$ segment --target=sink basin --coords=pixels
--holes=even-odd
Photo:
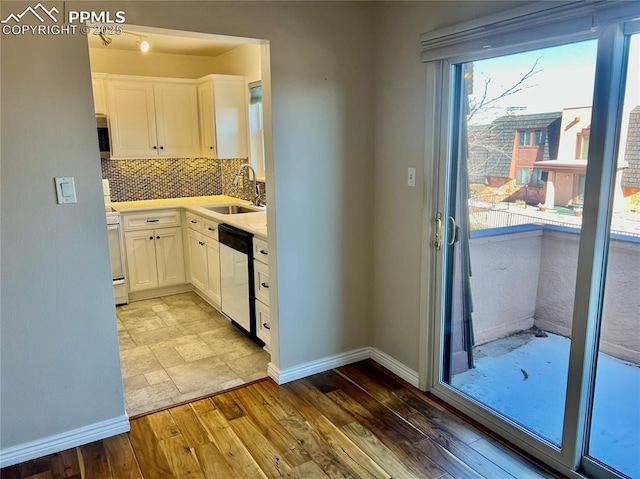
[[[261,212],[263,210],[259,209],[240,205],[207,205],[202,207],[216,213],[223,214],[233,215],[237,214]]]

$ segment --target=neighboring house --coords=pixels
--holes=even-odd
[[[543,204],[547,207],[581,205],[584,198],[587,161],[590,137],[591,107],[565,108],[562,112],[525,115],[509,115],[498,118],[489,125],[473,125],[469,127],[469,174],[471,183],[478,183],[499,189],[508,196],[507,201],[524,200],[531,204]],[[616,203],[620,210],[624,204],[621,198],[640,191],[640,105],[632,111],[629,118],[627,138],[623,161],[618,161],[618,174],[616,180]]]
[[[530,203],[538,203],[544,199],[544,183],[546,178],[543,171],[537,167],[537,162],[557,158],[562,112],[525,115],[509,115],[498,118],[489,125],[473,125],[469,127],[469,174],[471,183],[482,183],[494,188],[499,188],[509,195],[509,201],[526,200]]]

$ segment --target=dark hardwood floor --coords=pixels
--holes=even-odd
[[[280,386],[269,379],[131,420],[131,432],[0,470],[1,479],[72,479],[255,478],[295,477],[300,478],[461,478],[518,479],[559,477],[520,456],[450,411],[435,399],[417,390],[370,361],[363,361]]]

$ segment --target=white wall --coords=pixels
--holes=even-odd
[[[212,73],[248,76],[260,72],[261,62],[261,46],[257,44],[242,45],[214,58],[213,59],[213,69]]]
[[[248,75],[260,72],[260,54],[261,46],[257,44],[247,44],[236,47],[229,51],[215,57],[148,52],[142,55],[139,51],[112,50],[105,48],[89,48],[91,67],[94,72],[129,75],[166,77],[195,79],[210,74]]]
[[[1,342],[0,449],[4,455],[9,448],[39,439],[51,437],[85,426],[125,416],[104,208],[101,190],[101,178],[86,40],[79,36],[3,35],[1,47],[1,150],[2,166],[1,203]],[[75,176],[78,204],[57,205],[53,178],[57,176]],[[7,9],[1,8],[3,19]]]
[[[112,50],[105,48],[90,48],[90,54],[91,68],[94,72],[115,74],[166,77],[195,79],[215,72],[215,62],[213,57],[148,52],[143,54],[138,51]]]
[[[373,257],[374,268],[372,344],[414,370],[419,368],[420,285],[422,225],[421,220],[423,203],[431,194],[431,179],[427,175],[424,182],[418,181],[415,188],[406,187],[407,167],[417,166],[417,179],[424,178],[426,85],[425,67],[420,62],[420,35],[428,31],[522,5],[522,2],[491,1],[447,2],[383,2],[378,4],[376,27],[376,107],[374,176]]]

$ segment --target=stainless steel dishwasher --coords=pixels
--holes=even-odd
[[[222,223],[219,227],[221,290],[221,310],[231,321],[254,339],[256,334],[255,321],[255,310],[252,306],[254,298],[252,244],[252,234]]]

